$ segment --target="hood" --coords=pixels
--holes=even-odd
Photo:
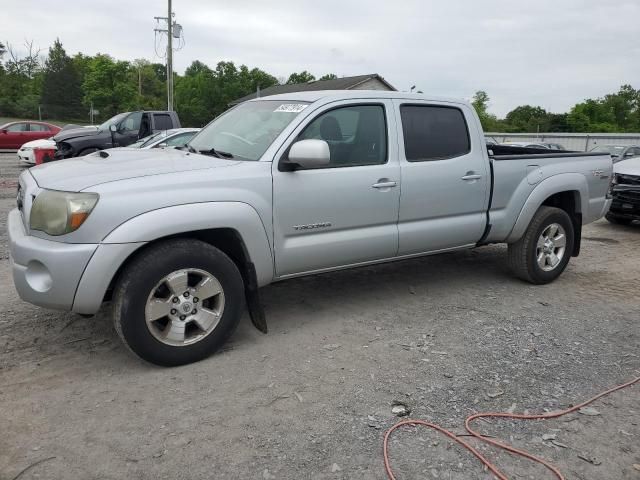
[[[626,175],[631,175],[640,176],[640,157],[625,160],[614,164],[614,173]]]
[[[42,147],[53,148],[55,147],[55,143],[53,140],[49,139],[40,139],[38,140],[34,140],[26,143],[21,146],[20,150],[23,150],[29,148]]]
[[[175,149],[165,150],[156,149],[152,150],[129,149],[116,151],[114,150],[102,151],[110,155],[106,158],[102,158],[98,152],[85,156],[46,163],[30,169],[31,173],[39,186],[43,188],[67,191],[80,191],[99,184],[140,177],[195,170],[225,167],[236,165],[239,161],[220,159],[213,157],[190,153]]]
[[[57,142],[66,141],[75,138],[80,137],[91,136],[101,131],[96,127],[80,127],[61,131],[56,134],[52,139]]]

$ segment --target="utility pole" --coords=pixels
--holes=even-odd
[[[173,71],[172,30],[173,23],[172,12],[172,0],[168,0],[168,19],[167,23],[168,33],[167,58],[167,80],[168,102],[168,110],[171,111],[173,110]]]
[[[182,33],[182,29],[181,25],[177,24],[173,21],[172,0],[167,0],[168,6],[167,17],[153,17],[158,23],[161,19],[167,22],[167,28],[165,29],[157,28],[153,30],[157,33],[160,32],[167,33],[168,40],[166,54],[167,95],[167,109],[171,111],[174,109],[174,90],[173,67],[173,38],[180,38]]]

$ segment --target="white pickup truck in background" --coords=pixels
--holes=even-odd
[[[115,328],[129,347],[143,359],[167,366],[197,361],[218,349],[236,328],[246,301],[254,324],[265,332],[267,327],[258,296],[258,287],[293,277],[498,243],[508,243],[508,263],[517,277],[538,285],[556,279],[580,249],[581,226],[602,217],[608,210],[612,163],[610,155],[492,146],[488,151],[478,117],[468,102],[395,92],[317,91],[259,98],[239,105],[208,124],[183,150],[149,151],[106,151],[43,165],[21,173],[17,208],[10,213],[8,226],[15,284],[22,298],[37,305],[94,315],[105,300],[112,300]]]

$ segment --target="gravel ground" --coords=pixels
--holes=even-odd
[[[197,364],[171,369],[156,368],[133,357],[115,336],[107,306],[93,319],[42,309],[20,301],[11,282],[5,216],[14,205],[16,178],[21,170],[13,155],[1,154],[0,161],[0,479],[12,479],[30,464],[20,479],[191,479],[208,478],[277,479],[385,479],[381,451],[383,432],[399,419],[391,414],[391,402],[404,401],[412,410],[411,417],[427,419],[462,433],[464,417],[478,411],[538,412],[565,408],[640,374],[640,280],[640,226],[620,227],[600,221],[585,228],[582,253],[555,284],[536,287],[513,279],[507,271],[504,245],[282,282],[262,290],[271,332],[262,336],[246,318],[223,352]],[[501,421],[479,422],[479,428],[555,463],[568,479],[640,479],[640,460],[640,384],[595,402],[596,416],[573,414],[556,420],[527,422]],[[423,429],[408,428],[393,436],[390,447],[393,464],[399,478],[491,479],[474,458],[443,437]],[[543,468],[481,446],[513,480],[552,478]]]

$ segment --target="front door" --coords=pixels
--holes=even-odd
[[[402,174],[402,191],[399,216],[399,255],[410,255],[472,245],[481,238],[486,224],[486,211],[489,200],[490,174],[484,139],[478,134],[470,134],[480,129],[475,117],[466,105],[442,103],[412,102],[395,100],[396,112],[400,120],[398,135],[402,137],[400,159]]]
[[[19,149],[22,145],[30,140],[28,136],[28,123],[24,122],[16,122],[5,127],[6,133],[0,133],[0,148],[11,149]]]
[[[134,112],[130,114],[118,125],[118,129],[116,135],[116,141],[120,147],[128,146],[138,140],[143,116],[143,112]]]
[[[327,167],[289,172],[278,170],[280,156],[273,161],[273,198],[274,238],[276,273],[278,277],[328,269],[393,257],[397,254],[398,242],[397,222],[400,190],[400,168],[398,163],[397,138],[393,126],[390,100],[368,103],[338,102],[325,107],[305,121],[293,134],[293,140],[283,148],[282,153],[294,141],[305,139],[322,139],[330,145],[331,161]]]

